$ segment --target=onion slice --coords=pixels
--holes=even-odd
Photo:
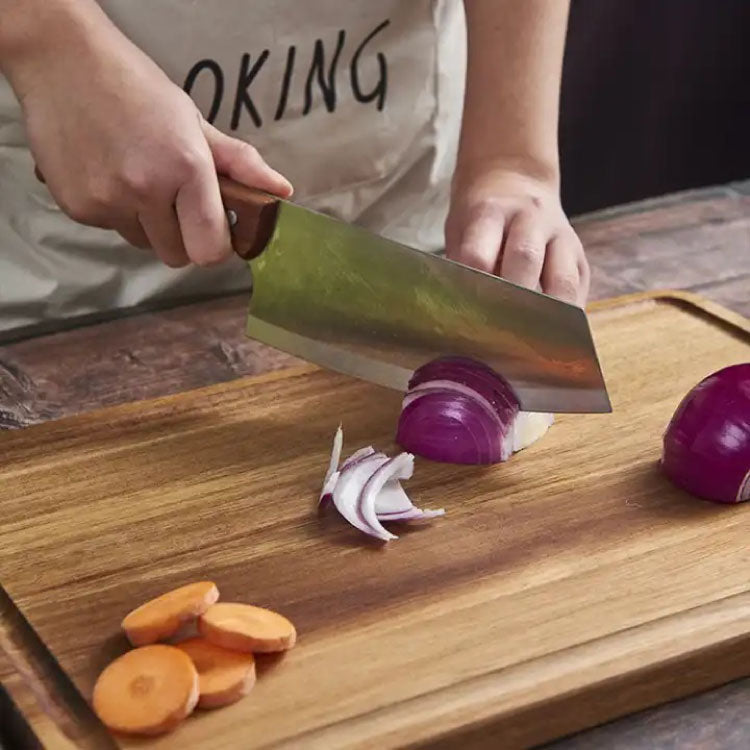
[[[376,452],[372,446],[368,446],[358,450],[347,459],[345,461],[342,466],[342,470],[346,468],[353,463],[355,463],[362,459],[372,455],[376,453]]]
[[[323,483],[323,487],[319,496],[319,504],[326,501],[332,491],[331,478],[333,474],[337,472],[341,454],[343,447],[343,433],[342,426],[340,423],[335,434],[328,468]]]
[[[334,505],[342,516],[360,531],[386,542],[398,537],[383,526],[382,522],[412,522],[429,520],[443,515],[445,510],[423,510],[414,506],[398,480],[410,479],[413,473],[414,456],[408,453],[401,453],[391,458],[369,446],[355,452],[339,466],[343,441],[343,433],[340,426],[334,438],[331,458],[319,499],[319,506],[332,499]]]
[[[385,483],[390,480],[405,480],[411,478],[413,473],[414,455],[407,453],[402,453],[397,456],[389,459],[371,474],[361,490],[360,503],[360,511],[367,524],[380,531],[388,538],[398,538],[386,530],[379,521],[376,511],[376,504],[378,496]]]
[[[376,499],[375,508],[378,517],[388,516],[414,510],[413,504],[397,480],[393,479],[386,482],[383,486]]]
[[[372,525],[362,512],[361,503],[362,490],[369,479],[388,459],[377,456],[372,456],[363,459],[342,472],[333,489],[332,496],[334,505],[342,516],[351,524],[365,533],[380,539],[387,541],[395,537],[384,529],[376,520],[376,525]]]

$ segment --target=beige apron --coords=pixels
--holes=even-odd
[[[462,0],[226,0],[200,3],[187,0],[102,0],[101,4],[121,30],[157,61],[171,78],[190,93],[205,116],[223,131],[253,143],[273,167],[288,176],[296,187],[295,201],[430,252],[440,249],[461,114],[465,65],[465,32]],[[62,214],[43,185],[36,183],[17,104],[5,80],[0,77],[0,331],[46,321],[197,294],[248,288],[249,276],[236,258],[216,269],[168,269],[143,252],[129,247],[116,233],[80,226]]]

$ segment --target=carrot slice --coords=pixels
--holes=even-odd
[[[286,650],[292,648],[296,641],[296,631],[293,624],[285,617],[270,610],[250,605],[237,603],[218,603],[210,607],[198,620],[198,631],[208,640],[221,647],[244,652],[273,652]]]
[[[145,735],[158,735],[172,730],[194,710],[199,698],[199,679],[197,670],[189,656],[174,646],[158,644],[141,647],[127,652],[108,665],[100,675],[95,685],[93,693],[93,707],[102,722],[112,731],[128,734]]]
[[[256,681],[255,662],[253,654],[229,650],[216,645],[201,637],[194,637],[175,645],[191,658],[199,674],[199,689],[200,695],[198,705],[202,708],[213,708],[227,705],[237,701],[249,693]]]
[[[168,592],[143,604],[128,614],[122,622],[122,627],[133,646],[147,645],[169,637],[175,634],[185,622],[202,614],[219,599],[218,589],[213,582],[205,581],[189,584]]]

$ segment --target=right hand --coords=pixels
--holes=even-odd
[[[48,61],[41,50],[10,77],[22,106],[30,147],[38,169],[57,203],[66,214],[82,224],[115,230],[134,246],[152,249],[165,264],[178,268],[192,262],[205,267],[222,261],[231,255],[231,240],[219,190],[217,172],[249,186],[284,197],[291,195],[292,187],[284,177],[269,167],[251,145],[225,135],[205,121],[189,96],[167,78],[160,68],[112,25],[103,15],[97,24],[71,22],[70,27],[58,31],[69,38],[52,46]]]

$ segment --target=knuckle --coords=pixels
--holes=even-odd
[[[509,250],[519,260],[528,265],[532,265],[540,263],[543,259],[544,251],[541,246],[530,240],[523,239],[514,243]]]
[[[123,172],[121,180],[124,188],[126,192],[140,202],[146,201],[153,196],[157,186],[157,182],[153,173],[148,168],[137,166],[129,166]]]
[[[88,202],[92,210],[97,213],[101,213],[105,211],[116,204],[117,197],[120,193],[110,179],[99,179],[91,184],[89,190],[89,198]]]
[[[455,259],[464,264],[479,270],[488,271],[492,270],[494,258],[489,257],[488,253],[483,251],[482,247],[476,243],[464,243],[460,245]]]
[[[571,274],[558,274],[551,279],[551,286],[557,295],[569,299],[574,299],[577,297],[579,288],[579,279]]]
[[[190,223],[201,236],[217,236],[221,231],[223,224],[223,214],[211,210],[207,205],[201,205],[196,207],[190,219]]]
[[[259,158],[259,152],[254,146],[247,142],[239,140],[235,140],[238,157],[254,161]]]
[[[86,196],[79,196],[62,198],[59,202],[62,209],[72,220],[78,223],[91,226],[95,226],[102,223],[105,210],[105,206],[92,196],[88,195]]]
[[[175,156],[174,162],[174,170],[176,175],[180,181],[188,181],[197,175],[203,168],[206,164],[207,159],[205,155],[195,148],[184,148],[179,150]]]
[[[485,198],[473,204],[470,209],[469,214],[470,221],[475,221],[492,220],[499,221],[504,219],[505,215],[505,207],[499,199]]]

